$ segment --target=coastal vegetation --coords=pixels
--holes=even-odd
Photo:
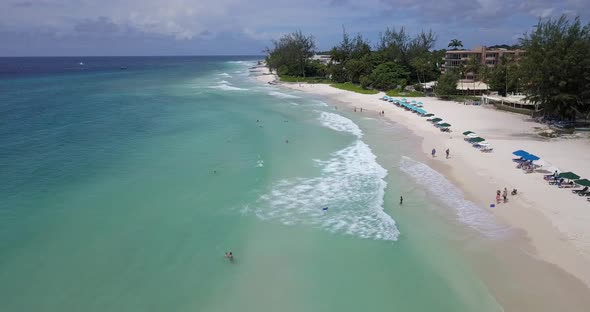
[[[344,82],[346,83],[337,83],[331,84],[331,86],[336,88],[359,93],[366,94],[377,94],[379,91],[372,89],[365,89],[358,85],[348,82]]]
[[[588,119],[590,112],[590,24],[583,25],[578,17],[571,21],[563,16],[556,20],[539,21],[534,31],[525,35],[521,40],[521,44],[526,51],[526,56],[520,64],[523,91],[527,94],[527,99],[542,107],[546,115],[575,120],[579,115]]]
[[[499,45],[498,48],[522,49],[526,52],[518,58],[504,54],[497,65],[491,68],[482,64],[480,60],[472,57],[458,67],[441,75],[441,63],[447,50],[433,50],[437,37],[431,30],[411,35],[403,27],[398,29],[387,29],[379,35],[377,43],[373,45],[361,33],[351,37],[344,28],[341,41],[329,51],[323,51],[329,55],[329,60],[324,62],[314,58],[316,45],[314,37],[298,31],[284,36],[273,42],[273,47],[267,49],[266,65],[286,82],[330,83],[339,88],[362,93],[372,93],[384,91],[393,96],[397,95],[409,97],[422,94],[422,82],[437,81],[434,92],[438,97],[451,99],[469,94],[461,94],[456,90],[460,80],[469,76],[488,84],[491,91],[496,91],[503,96],[512,93],[524,93],[527,99],[536,105],[536,110],[543,110],[545,116],[560,119],[590,118],[590,24],[583,25],[579,18],[571,20],[563,15],[560,19],[540,20],[532,32],[524,34],[517,46]],[[452,39],[447,46],[455,50],[463,47],[462,40]]]
[[[356,85],[355,90],[374,90],[387,91],[395,89],[403,91],[406,86],[422,82],[435,80],[440,74],[439,64],[445,51],[432,51],[437,36],[431,31],[424,31],[414,36],[409,35],[404,28],[398,30],[387,28],[379,37],[378,43],[373,47],[361,34],[351,37],[344,29],[341,42],[327,52],[331,60],[326,64],[312,58],[314,54],[315,42],[313,36],[303,34],[299,31],[286,35],[277,40],[273,41],[273,47],[267,49],[266,63],[270,70],[275,72],[285,81],[309,81],[307,77],[314,77],[322,82],[327,79],[334,83],[339,84],[348,83],[345,88],[352,89],[351,85]]]

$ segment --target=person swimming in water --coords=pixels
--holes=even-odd
[[[229,261],[233,262],[234,258],[233,253],[230,251],[225,253],[225,258],[229,259]]]

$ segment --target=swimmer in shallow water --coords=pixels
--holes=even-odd
[[[233,253],[230,251],[225,253],[225,258],[229,259],[229,261],[233,262],[234,258]]]

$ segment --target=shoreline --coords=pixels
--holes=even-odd
[[[558,168],[562,171],[573,171],[584,177],[590,177],[590,169],[581,165],[590,161],[590,145],[583,144],[585,139],[543,139],[535,133],[542,125],[528,121],[527,117],[486,107],[463,105],[459,103],[442,101],[435,98],[411,98],[424,103],[424,109],[452,124],[453,133],[443,133],[429,123],[424,118],[406,111],[390,103],[379,100],[384,94],[366,95],[334,88],[326,84],[286,83],[277,81],[277,76],[269,73],[265,67],[259,67],[250,73],[260,82],[325,97],[346,105],[351,110],[355,107],[363,107],[365,114],[378,116],[376,112],[385,111],[385,116],[381,117],[402,125],[422,139],[422,151],[429,160],[427,164],[447,178],[464,192],[465,198],[492,212],[499,220],[522,233],[524,238],[517,243],[522,250],[534,258],[553,264],[581,281],[590,289],[590,226],[590,206],[587,201],[573,194],[569,190],[547,185],[540,173],[526,174],[516,168],[512,160],[512,152],[521,148],[548,160],[545,167]],[[463,141],[462,131],[472,130],[490,142],[495,150],[491,153],[482,153]],[[495,201],[495,190],[505,188],[509,190],[518,189],[519,195],[509,197],[509,202],[497,205],[495,209],[485,208]],[[444,153],[447,147],[451,150],[451,157],[445,160]],[[431,148],[436,148],[438,157],[430,158]]]

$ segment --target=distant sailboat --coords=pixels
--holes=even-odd
[[[83,62],[79,62],[79,65],[82,66],[85,64]]]

